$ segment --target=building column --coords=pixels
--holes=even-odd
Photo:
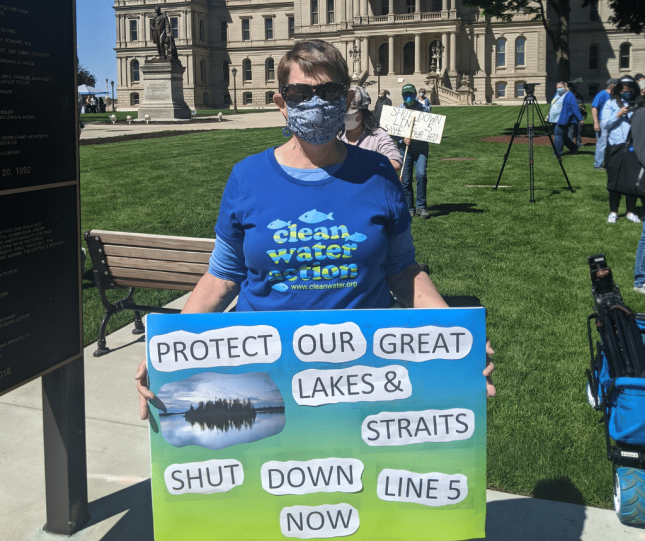
[[[415,54],[415,61],[414,74],[417,75],[421,73],[421,34],[414,34]],[[416,1],[419,2],[419,0]]]
[[[361,72],[365,71],[369,71],[370,66],[369,43],[369,38],[365,37],[362,40],[361,51],[362,67]]]
[[[345,21],[346,19],[346,0],[338,0],[339,6],[337,11],[335,5],[335,9],[334,14],[335,16],[335,24],[337,24]]]
[[[450,45],[448,35],[448,33],[442,33],[442,45],[444,46],[444,50],[442,58],[442,65],[444,72],[449,68],[449,57]]]
[[[328,20],[327,19],[328,15],[327,10],[327,0],[319,0],[319,24],[324,25],[328,24]],[[275,34],[275,28],[274,30],[274,36]]]
[[[360,16],[363,17],[367,17],[368,15],[368,0],[360,0]]]
[[[188,39],[190,44],[192,44],[193,30],[193,15],[192,10],[189,10],[187,16],[187,27],[188,31],[187,38]]]
[[[394,13],[394,0],[388,0],[388,15],[393,15]]]
[[[360,16],[360,1],[362,0],[352,0],[353,6],[353,17],[356,18]]]
[[[448,18],[449,8],[449,0],[442,0],[442,19]],[[443,44],[446,46],[448,45]]]
[[[387,75],[394,75],[394,36],[389,35],[388,38],[388,71]]]
[[[421,11],[420,4],[420,0],[415,0],[415,13],[420,13]]]
[[[457,75],[457,36],[456,32],[451,32],[450,35],[450,75]]]

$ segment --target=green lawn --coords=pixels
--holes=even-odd
[[[586,256],[604,251],[628,306],[645,312],[645,298],[631,290],[634,255],[642,227],[620,218],[615,225],[607,225],[608,205],[605,174],[593,170],[593,145],[577,156],[564,156],[565,166],[576,193],[570,193],[550,147],[535,147],[536,204],[528,203],[528,145],[514,145],[501,183],[512,188],[468,188],[467,184],[495,185],[507,144],[480,142],[481,137],[510,133],[518,113],[518,107],[436,108],[432,111],[448,116],[441,146],[430,145],[428,204],[432,220],[414,219],[413,228],[418,261],[429,264],[432,277],[442,294],[477,296],[488,311],[488,333],[495,349],[497,397],[489,401],[488,438],[488,481],[491,489],[605,507],[612,506],[612,470],[604,455],[603,429],[586,401],[584,370],[587,366],[586,318],[593,308]],[[82,227],[211,238],[222,191],[232,166],[244,157],[285,141],[278,128],[234,131],[220,130],[172,138],[81,147]],[[84,280],[85,342],[95,341],[102,312],[92,280]],[[142,304],[166,302],[180,293],[140,291],[137,298]],[[113,319],[111,330],[132,320],[128,313]],[[476,161],[438,161],[450,157],[471,157]]]

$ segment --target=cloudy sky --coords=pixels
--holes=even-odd
[[[219,398],[236,399],[250,399],[256,408],[276,406],[285,406],[278,388],[268,374],[263,372],[240,374],[222,374],[210,372],[204,372],[183,380],[169,383],[161,387],[158,393],[160,400],[166,405],[168,413],[174,413],[183,412],[189,409],[192,403],[195,407],[201,401],[215,400]]]

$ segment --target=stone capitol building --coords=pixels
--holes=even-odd
[[[368,90],[375,102],[380,65],[380,87],[390,89],[394,106],[400,104],[400,89],[406,82],[431,89],[433,81],[427,77],[431,67],[437,72],[434,100],[443,105],[455,105],[459,99],[458,88],[466,85],[473,90],[475,103],[517,103],[524,98],[523,82],[537,83],[536,96],[541,102],[554,94],[557,74],[555,56],[543,25],[531,15],[518,12],[511,23],[480,15],[478,8],[463,6],[459,0],[115,0],[116,34],[116,55],[118,71],[117,95],[119,110],[136,109],[143,98],[142,63],[157,54],[149,26],[158,5],[169,18],[179,58],[184,67],[184,97],[190,108],[207,109],[232,106],[235,85],[238,107],[259,107],[272,104],[271,97],[278,91],[277,68],[280,59],[292,46],[295,40],[317,38],[331,42],[342,52],[355,76]],[[645,36],[619,31],[606,22],[611,13],[607,0],[599,0],[582,9],[581,2],[571,1],[570,42],[572,78],[583,77],[578,90],[589,100],[603,87],[608,78],[645,71]]]

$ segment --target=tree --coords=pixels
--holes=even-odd
[[[81,64],[77,56],[77,85],[86,85],[92,87],[96,87],[96,77],[92,74],[89,71],[86,67]]]

